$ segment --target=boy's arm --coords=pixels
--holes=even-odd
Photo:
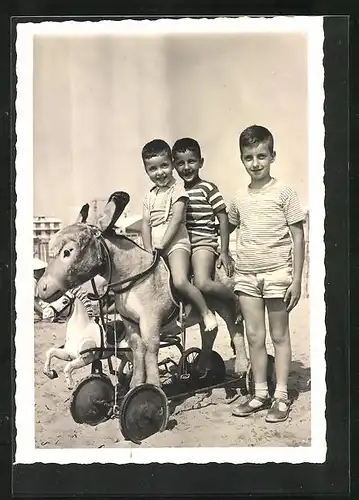
[[[224,209],[216,214],[219,222],[219,227],[221,244],[221,248],[220,255],[217,262],[218,269],[222,264],[223,265],[227,275],[232,276],[234,269],[234,262],[232,258],[229,254],[229,226],[228,215]]]
[[[187,198],[181,197],[173,204],[172,209],[172,216],[169,223],[166,231],[162,239],[161,244],[156,246],[159,250],[165,250],[169,246],[177,232],[184,218],[186,207]]]
[[[290,312],[297,304],[300,298],[301,292],[301,287],[302,275],[304,260],[304,239],[303,222],[299,222],[294,224],[289,225],[289,227],[293,242],[293,279],[292,284],[288,288],[284,300],[287,304],[287,311]]]
[[[145,207],[143,211],[142,225],[141,229],[142,239],[144,247],[147,251],[152,252],[152,244],[151,229],[149,221],[149,216],[148,212]]]

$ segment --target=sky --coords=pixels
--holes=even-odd
[[[243,129],[253,124],[264,125],[273,132],[277,157],[272,167],[272,175],[289,184],[297,191],[304,207],[308,207],[307,51],[307,40],[304,34],[243,34],[213,34],[146,36],[59,36],[37,35],[34,42],[34,99],[33,103],[34,137],[34,215],[59,217],[65,225],[74,221],[81,206],[95,198],[106,199],[116,190],[125,190],[130,194],[129,215],[141,213],[144,194],[151,185],[144,171],[141,158],[141,149],[145,143],[155,138],[162,138],[171,145],[180,137],[193,137],[200,143],[204,160],[202,177],[216,183],[228,203],[248,178],[239,157],[238,136]]]

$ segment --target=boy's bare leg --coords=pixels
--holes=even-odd
[[[276,389],[275,398],[287,399],[287,386],[291,360],[291,347],[289,331],[289,315],[286,309],[286,305],[282,299],[266,299],[266,304],[268,312],[268,316],[271,336],[275,351],[275,360],[276,378],[277,384]]]
[[[268,408],[270,400],[268,395],[267,374],[267,354],[265,344],[266,331],[265,330],[265,316],[264,299],[255,297],[240,292],[239,295],[241,307],[246,328],[246,332],[249,348],[249,353],[252,367],[255,389],[255,394],[246,401],[233,408],[232,414],[237,417],[246,417],[257,411]]]
[[[248,340],[249,352],[255,387],[255,396],[261,397],[262,401],[255,398],[248,404],[255,408],[263,405],[263,399],[268,398],[267,373],[267,353],[265,343],[266,336],[265,323],[265,314],[264,299],[258,298],[240,292],[239,296],[241,308],[243,315],[245,324],[247,340]]]
[[[262,383],[267,381],[267,355],[265,343],[266,334],[265,325],[265,315],[264,300],[261,298],[254,297],[243,293],[240,293],[239,297],[245,324],[246,335],[247,337],[250,357],[254,381],[256,383]]]
[[[195,306],[201,315],[205,326],[205,331],[211,331],[217,328],[218,324],[215,315],[209,310],[200,290],[197,288],[189,281],[188,276],[190,260],[190,256],[188,252],[181,249],[177,249],[170,253],[168,257],[170,267],[172,275],[173,285],[189,302]]]
[[[194,276],[194,281],[196,286],[204,295],[208,295],[228,303],[233,310],[235,315],[234,319],[236,323],[242,319],[242,315],[238,306],[238,299],[235,293],[231,291],[229,287],[220,282],[212,280],[216,257],[214,253],[209,250],[202,249],[195,252],[192,256],[192,265]]]

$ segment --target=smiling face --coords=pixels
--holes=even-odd
[[[243,146],[241,152],[241,159],[246,169],[251,178],[252,184],[259,185],[263,185],[271,179],[270,172],[270,168],[275,159],[276,154],[270,150],[269,144],[266,140],[265,142],[260,142],[255,145]]]
[[[176,152],[174,155],[174,162],[176,170],[181,178],[183,179],[186,186],[194,184],[199,181],[199,171],[202,167],[204,162],[203,158],[199,158],[194,151],[188,150],[182,152]]]
[[[153,183],[158,187],[166,187],[173,179],[173,165],[172,160],[167,153],[162,153],[143,160],[146,172]]]

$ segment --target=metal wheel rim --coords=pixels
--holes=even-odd
[[[169,417],[169,409],[167,397],[162,389],[151,384],[142,384],[128,391],[123,400],[120,411],[120,426],[123,436],[136,444],[140,444],[144,440],[154,434],[164,431],[167,425]],[[161,400],[161,408],[157,410],[158,412],[163,411],[161,425],[157,428],[155,428],[153,432],[145,433],[141,435],[133,436],[133,428],[131,429],[126,417],[133,404],[134,399],[143,391],[153,391]],[[142,418],[145,420],[146,416]]]
[[[91,426],[95,426],[106,421],[110,418],[109,413],[104,406],[103,412],[100,410],[96,406],[96,400],[86,402],[88,405],[88,416],[86,420],[86,412],[81,410],[81,397],[85,398],[81,391],[86,385],[96,380],[101,381],[101,383],[105,383],[104,391],[108,390],[112,397],[107,398],[108,394],[105,395],[109,408],[111,403],[114,404],[114,388],[110,379],[105,374],[92,374],[81,380],[75,387],[72,393],[70,401],[70,412],[72,417],[75,422],[81,424],[85,423]],[[92,412],[94,416],[94,419],[89,419]],[[91,399],[91,396],[87,394],[87,398]],[[97,418],[96,415],[96,408],[97,408]]]

